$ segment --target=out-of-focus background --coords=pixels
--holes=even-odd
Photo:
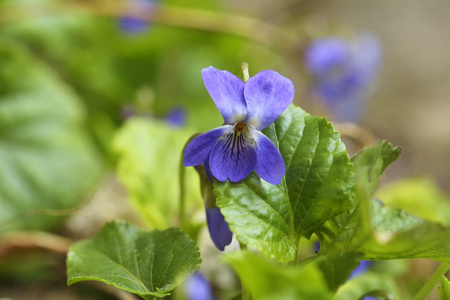
[[[386,172],[381,183],[381,195],[400,206],[405,194],[414,195],[421,204],[439,198],[446,199],[450,192],[448,163],[450,159],[450,22],[450,3],[446,1],[300,1],[174,0],[140,3],[141,10],[132,10],[134,1],[103,1],[100,6],[88,1],[9,0],[0,2],[0,233],[0,297],[15,299],[133,299],[100,284],[85,284],[66,288],[65,283],[64,254],[72,239],[91,237],[108,219],[123,218],[153,229],[171,224],[178,190],[165,187],[171,183],[176,184],[180,150],[191,134],[208,130],[223,123],[203,84],[200,69],[211,66],[239,75],[242,61],[249,62],[251,76],[262,70],[272,69],[291,79],[296,87],[295,103],[314,115],[323,115],[335,122],[352,154],[375,139],[385,139],[404,149],[402,155]],[[363,33],[369,33],[379,41],[380,57],[375,74],[354,100],[345,105],[358,107],[358,117],[350,120],[337,116],[314,91],[314,84],[322,78],[312,76],[305,62],[305,50],[317,39],[333,37],[352,45]],[[410,265],[394,264],[392,274],[399,274],[401,288],[413,294],[436,266],[432,262],[416,260]],[[195,175],[191,169],[189,214],[199,224],[191,231],[205,235],[204,218]],[[160,201],[160,211],[144,212],[150,207],[139,193],[150,193]],[[391,182],[401,179],[407,180],[400,193]],[[51,235],[27,235],[31,230],[47,230]],[[116,9],[125,3],[129,9]]]

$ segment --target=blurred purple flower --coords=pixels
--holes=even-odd
[[[130,105],[124,105],[121,110],[121,116],[122,120],[126,120],[133,117],[140,117],[154,119],[161,119],[165,121],[169,125],[173,127],[180,128],[186,126],[186,110],[182,107],[178,107],[172,108],[164,117],[159,117],[148,112],[146,113],[139,113],[134,106]]]
[[[150,24],[149,22],[135,18],[131,17],[123,17],[119,19],[119,26],[124,33],[133,34],[137,34],[142,33],[148,29]],[[129,12],[139,12],[144,9],[149,12],[155,9],[155,0],[129,0]]]
[[[359,266],[354,269],[350,275],[348,279],[348,280],[354,277],[361,275],[366,272],[373,263],[373,261],[367,261],[361,260]]]
[[[234,75],[228,72],[209,67],[202,70],[202,74],[205,86],[225,121],[225,125],[209,131],[193,139],[185,148],[183,162],[185,166],[194,166],[206,163],[209,167],[211,174],[220,181],[225,181],[229,178],[233,183],[243,180],[254,170],[263,179],[272,184],[280,184],[286,170],[283,159],[279,151],[269,138],[260,132],[274,122],[292,102],[294,97],[294,87],[291,81],[274,71],[268,70],[263,71],[250,78],[246,83]]]
[[[180,107],[176,107],[172,109],[171,109],[165,117],[165,121],[169,124],[174,127],[183,127],[186,123],[186,111],[184,108]]]
[[[314,244],[314,251],[316,255],[320,250],[320,242],[318,241],[317,240]]]
[[[194,273],[186,282],[186,291],[188,300],[213,300],[212,288],[209,282],[202,274],[198,273]]]
[[[304,58],[306,67],[313,80],[312,91],[329,109],[335,119],[339,121],[357,121],[362,115],[367,101],[370,96],[370,88],[378,72],[381,59],[381,48],[378,40],[374,35],[366,34],[360,34],[353,43],[344,39],[336,37],[331,37],[321,38],[314,41],[306,48]]]

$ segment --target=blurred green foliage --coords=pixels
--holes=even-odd
[[[1,138],[0,159],[3,163],[0,172],[0,232],[15,229],[29,229],[48,228],[55,225],[61,218],[51,217],[53,211],[77,207],[97,181],[101,172],[101,159],[86,130],[84,109],[77,94],[54,74],[51,70],[36,59],[21,45],[1,38],[0,57],[1,64],[0,77],[2,84],[0,95],[0,126]]]

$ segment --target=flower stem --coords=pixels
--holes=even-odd
[[[450,263],[446,262],[442,262],[438,268],[436,270],[432,276],[426,283],[413,299],[414,300],[425,300],[426,298],[439,281],[442,275],[444,275],[450,268]]]
[[[241,70],[242,76],[244,83],[248,81],[249,79],[249,64],[247,62],[243,62],[241,65]]]
[[[182,229],[185,229],[185,177],[185,168],[183,164],[183,160],[184,156],[183,151],[181,153],[181,157],[179,165],[179,210],[180,208],[179,215],[179,224]]]

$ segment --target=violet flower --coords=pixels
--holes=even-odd
[[[305,65],[312,78],[313,82],[312,90],[317,97],[322,101],[330,111],[333,117],[339,121],[357,121],[362,115],[366,105],[367,101],[370,97],[370,88],[377,74],[381,58],[381,48],[378,40],[375,36],[368,34],[361,34],[353,43],[343,38],[331,37],[321,38],[314,41],[309,45],[305,51],[304,57]]]
[[[137,34],[142,33],[148,29],[150,24],[149,22],[139,19],[131,17],[123,17],[119,19],[119,26],[125,33],[132,34]],[[143,8],[149,12],[155,9],[155,0],[129,0],[130,11],[142,11]]]
[[[225,121],[225,125],[219,127],[202,134],[190,142],[185,148],[183,162],[185,166],[194,166],[206,163],[211,173],[217,180],[237,182],[246,178],[253,170],[263,179],[272,184],[279,184],[286,171],[283,159],[279,151],[269,138],[260,132],[274,122],[293,101],[295,90],[292,82],[275,71],[267,70],[260,72],[244,83],[241,79],[227,71],[223,71],[210,67],[202,70],[202,74],[205,86],[215,104]]]
[[[354,269],[348,278],[348,280],[354,277],[361,275],[367,271],[373,263],[373,261],[367,261],[361,260],[359,266]]]
[[[213,300],[212,288],[209,282],[202,274],[198,273],[194,273],[186,282],[186,291],[188,300]]]
[[[186,124],[186,111],[184,108],[180,107],[176,107],[172,109],[171,109],[164,118],[164,119],[167,123],[173,127],[180,128],[185,126]]]

